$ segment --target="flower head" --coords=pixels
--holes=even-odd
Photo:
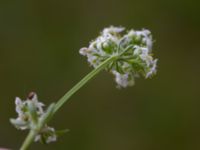
[[[56,133],[54,128],[47,126],[45,126],[35,138],[36,143],[38,141],[39,141],[46,144],[47,142],[47,144],[51,142],[55,142],[57,139]]]
[[[27,129],[31,130],[35,128],[37,128],[38,123],[45,114],[46,113],[43,108],[44,106],[44,104],[38,101],[38,99],[36,93],[32,92],[31,92],[26,100],[22,100],[19,98],[18,97],[15,99],[16,111],[18,115],[19,116],[15,119],[12,119],[10,120],[13,125],[18,129],[23,130]],[[35,141],[41,141],[44,143],[49,143],[57,140],[57,136],[54,129],[55,128],[53,128],[46,125],[45,126],[41,128],[40,132],[38,134],[35,138]]]
[[[119,87],[125,87],[134,85],[134,81],[135,77],[143,76],[147,79],[156,73],[157,59],[152,58],[152,44],[153,46],[151,31],[144,29],[140,31],[132,30],[128,31],[124,34],[125,28],[121,27],[114,27],[112,26],[108,28],[105,28],[97,38],[91,42],[89,46],[80,49],[80,54],[87,57],[88,62],[95,68],[99,66],[103,62],[107,59],[113,56],[117,56],[117,59],[115,60],[106,67],[106,70],[110,71],[115,77],[115,80]]]

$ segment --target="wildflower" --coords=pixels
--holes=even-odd
[[[51,142],[55,142],[57,139],[56,133],[54,128],[46,126],[39,132],[39,133],[35,138],[35,142],[39,141],[46,144],[47,142],[47,144]]]
[[[108,28],[105,28],[97,38],[91,42],[89,46],[80,49],[80,54],[87,57],[89,64],[95,68],[96,68],[103,62],[107,59],[113,56],[117,56],[117,59],[110,63],[110,64],[105,68],[115,76],[115,80],[119,88],[120,87],[125,87],[134,85],[134,81],[136,77],[143,76],[146,78],[149,78],[155,74],[157,65],[157,59],[152,58],[152,44],[153,46],[151,31],[144,29],[140,31],[131,30],[123,34],[126,28],[120,27],[114,27],[112,26]]]
[[[37,93],[31,92],[26,100],[22,100],[19,98],[18,97],[15,99],[16,111],[18,115],[19,116],[15,119],[12,119],[10,120],[13,125],[18,129],[23,130],[29,129],[30,130],[37,129],[37,127],[38,123],[45,114],[46,112],[43,110],[44,104],[38,101],[38,98],[36,94]],[[35,141],[41,141],[44,143],[48,143],[56,141],[57,137],[56,133],[54,129],[55,128],[53,128],[46,125],[45,126],[41,128],[40,132],[38,134],[35,138]]]

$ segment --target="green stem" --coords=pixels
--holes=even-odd
[[[33,130],[30,130],[30,131],[24,142],[21,147],[20,150],[26,150],[34,140],[36,135],[37,135],[37,132]]]
[[[65,103],[67,102],[70,97],[74,94],[89,81],[94,77],[102,70],[106,68],[108,64],[117,59],[117,56],[113,56],[107,59],[92,71],[88,74],[80,81],[70,90],[57,102],[52,113],[53,114],[57,112],[64,104]],[[42,127],[41,125],[38,130],[31,130],[25,140],[20,150],[26,150],[33,141],[34,141],[35,137],[38,133]],[[45,122],[42,122],[42,124],[45,124]]]
[[[106,68],[104,67],[108,67],[106,66],[117,58],[116,56],[113,56],[109,58],[102,63],[96,68],[87,75],[79,82],[70,90],[59,100],[55,106],[54,110],[54,114],[57,110],[59,110],[60,107],[75,93],[90,80],[97,74],[102,70]]]

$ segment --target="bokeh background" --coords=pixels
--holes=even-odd
[[[55,118],[49,123],[57,129],[70,128],[70,132],[66,134],[55,143],[49,145],[33,144],[30,149],[47,150],[185,150],[196,150],[200,149],[200,59],[200,37],[200,4],[198,0],[100,0],[23,0],[0,0],[0,7],[0,128],[0,146],[18,150],[27,133],[16,130],[9,122],[9,118],[16,117],[14,102],[16,95],[24,99],[31,90],[37,92],[40,100],[47,104],[56,101],[86,74],[92,70],[87,63],[85,58],[79,55],[78,50],[82,47],[87,46],[90,40],[95,38],[103,28],[112,25],[138,29],[146,28],[151,30],[155,40],[154,49],[155,57],[159,58],[157,76],[150,80],[137,79],[135,87],[118,90],[110,74],[103,72],[78,92],[55,116]]]

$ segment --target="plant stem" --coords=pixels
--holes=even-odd
[[[94,77],[95,77],[95,75],[99,73],[102,70],[106,68],[104,67],[108,67],[106,66],[117,58],[117,56],[113,56],[107,59],[96,68],[88,74],[79,82],[70,90],[57,102],[54,109],[54,113],[58,110],[59,110],[60,107],[75,93],[83,86]]]
[[[20,150],[26,150],[34,140],[34,139],[37,134],[37,132],[33,130],[30,130],[30,131],[24,142],[21,147]]]
[[[88,74],[80,81],[71,89],[57,102],[52,113],[54,114],[55,113],[65,104],[63,103],[66,103],[70,97],[74,94],[89,81],[94,77],[102,70],[106,68],[108,64],[117,59],[117,56],[113,56],[107,59],[98,66],[92,71]],[[33,141],[34,141],[35,137],[38,133],[42,127],[41,125],[38,130],[30,130],[30,131],[23,144],[21,148],[19,149],[22,150],[26,150]],[[45,123],[43,122],[42,124],[44,125]]]

